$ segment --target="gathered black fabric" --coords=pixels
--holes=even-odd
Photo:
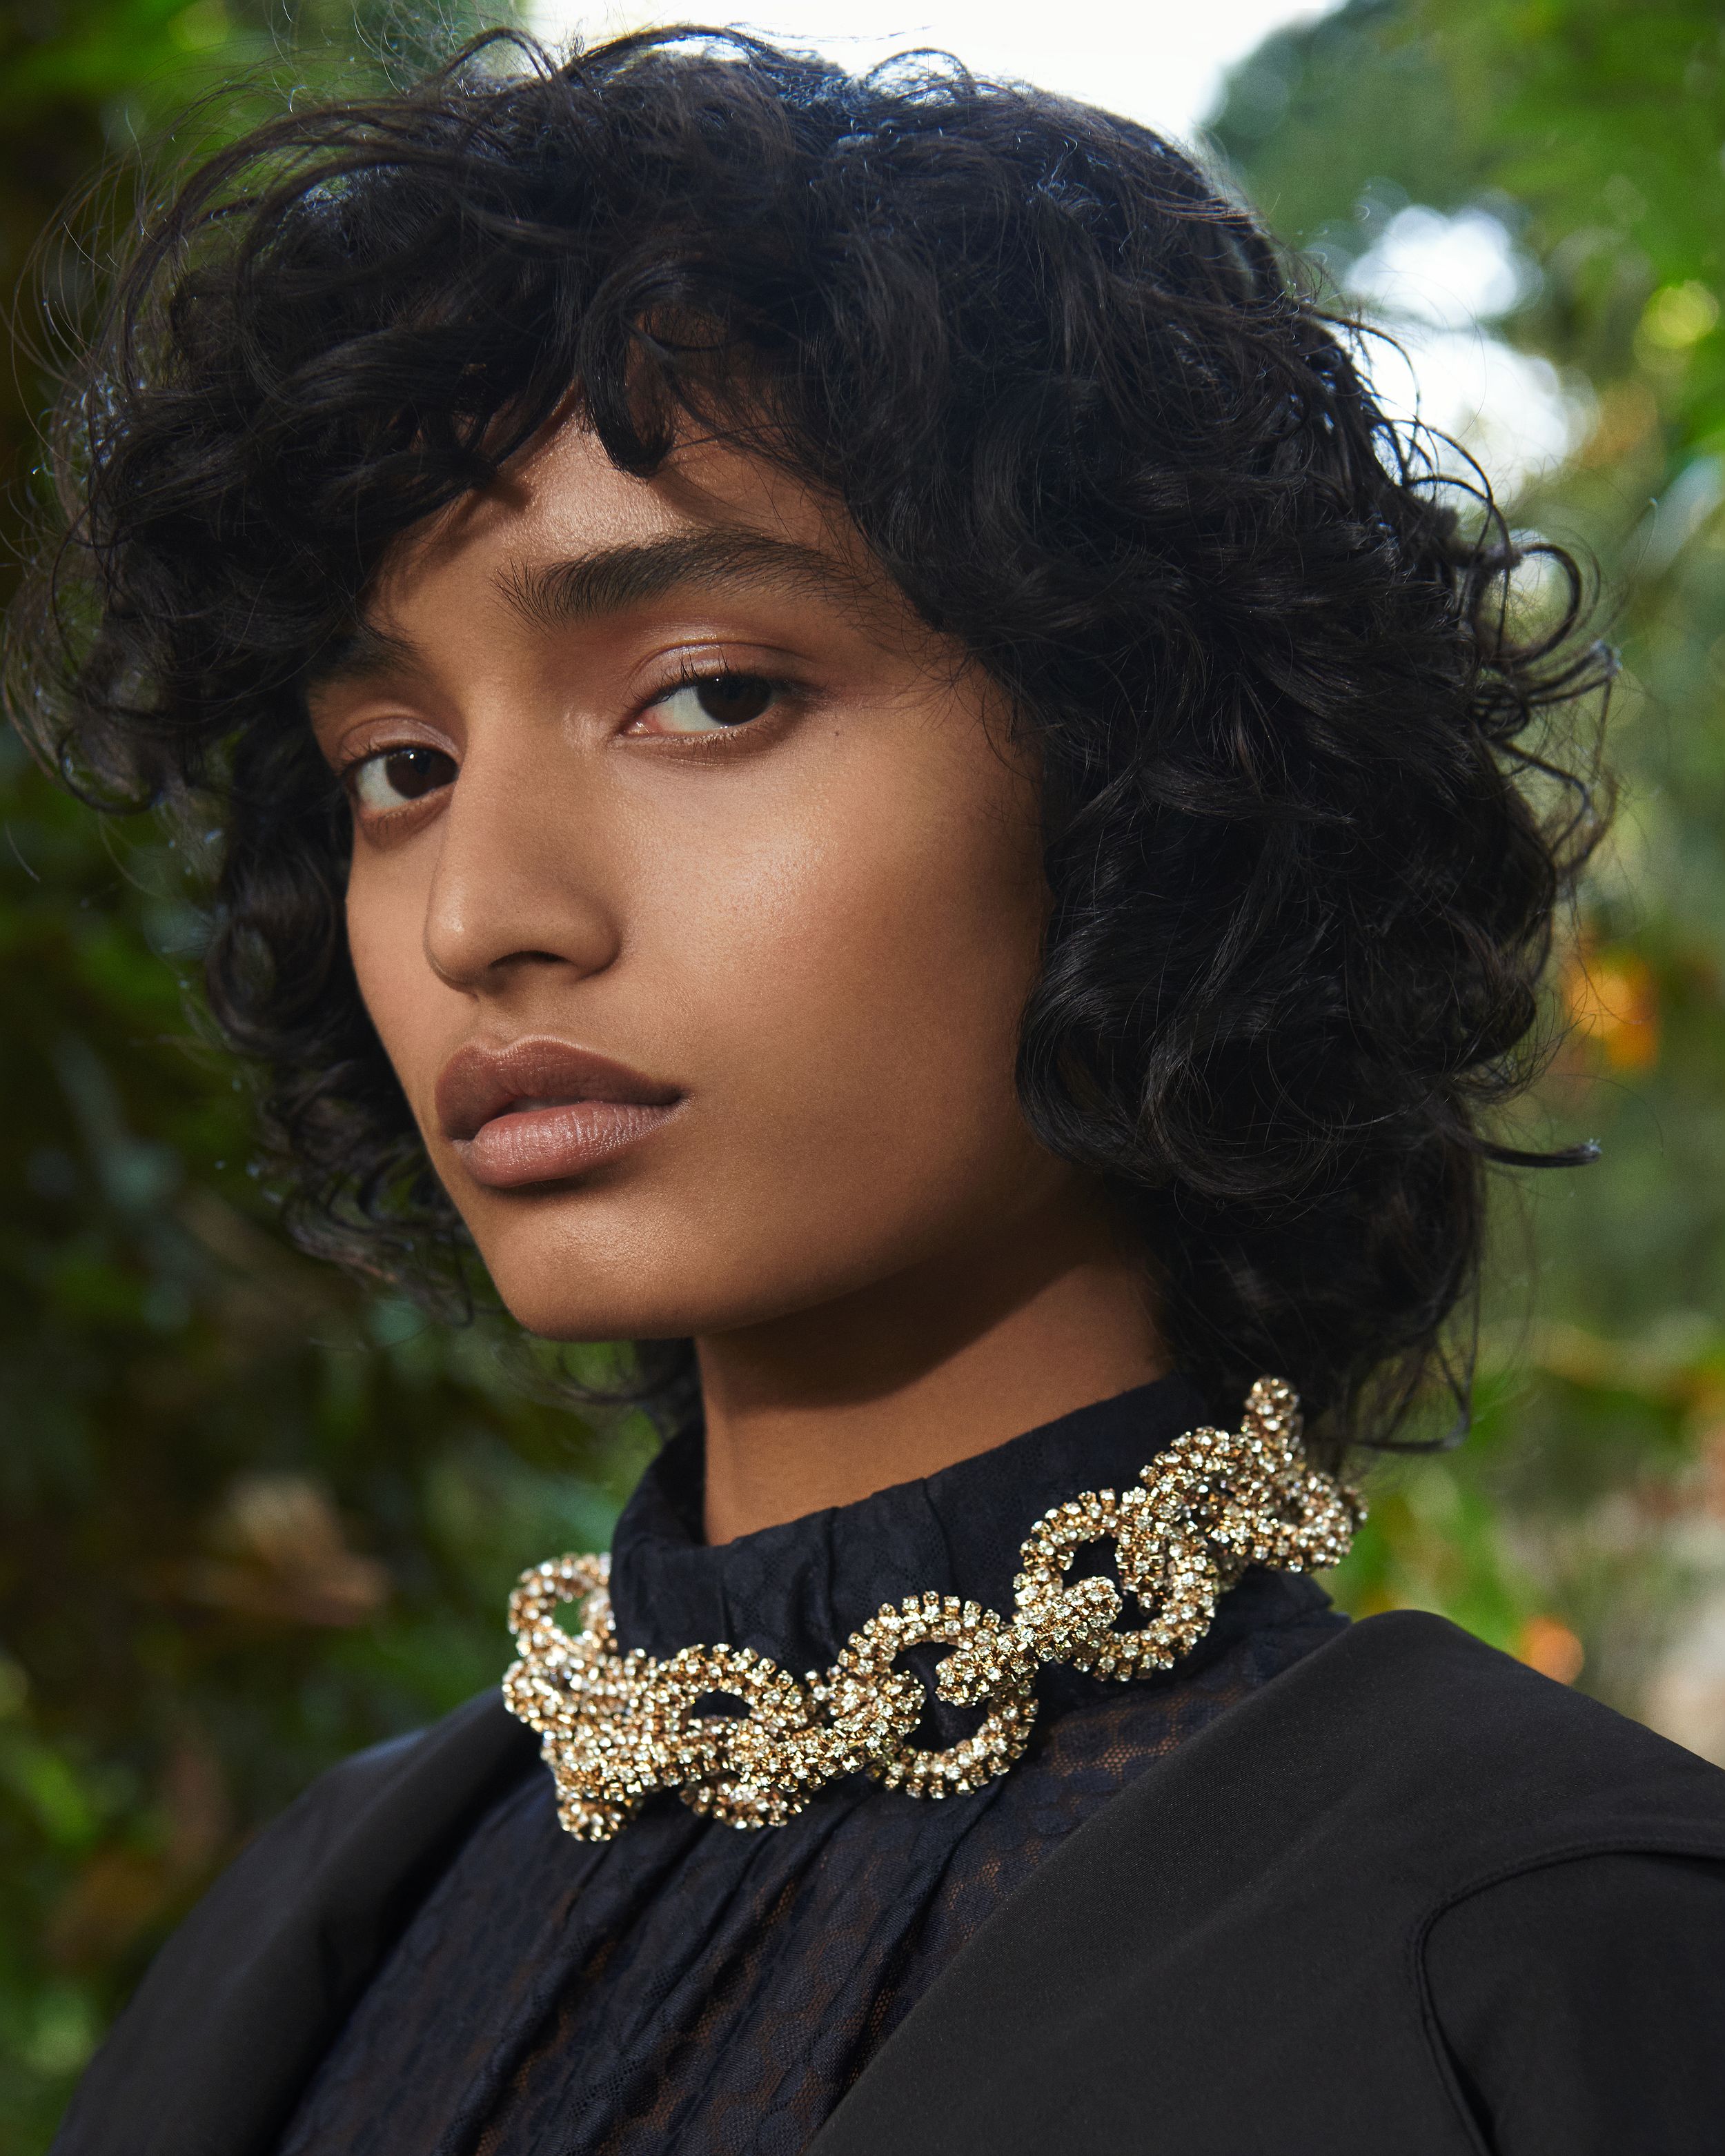
[[[1121,1687],[1045,1671],[1043,1716],[1027,1756],[988,1789],[941,1802],[835,1783],[784,1827],[739,1833],[660,1796],[608,1845],[581,1845],[560,1830],[535,1741],[493,1693],[327,1774],[247,1848],[163,1949],[89,2070],[55,2140],[55,2156],[1039,2156],[1073,2147],[1112,2156],[1718,2156],[1725,2098],[1725,1774],[1432,1616],[1400,1610],[1343,1624],[1310,1581],[1256,1573],[1223,1599],[1209,1636],[1175,1672]],[[1128,1477],[1199,1414],[1191,1390],[1171,1380],[1084,1410],[924,1481],[711,1551],[701,1546],[699,1443],[671,1447],[628,1509],[616,1542],[624,1640],[660,1651],[721,1635],[819,1665],[880,1600],[933,1589],[1004,1604],[1019,1538],[1050,1502]],[[940,1712],[928,1740],[950,1742],[957,1716]]]
[[[974,1931],[1055,1847],[1146,1768],[1343,1627],[1311,1580],[1255,1571],[1224,1598],[1209,1638],[1174,1673],[1123,1686],[1045,1670],[1038,1730],[1027,1757],[984,1790],[942,1801],[920,1800],[856,1778],[824,1792],[785,1826],[749,1833],[699,1819],[674,1798],[659,1797],[609,1845],[582,1845],[557,1826],[549,1774],[538,1766],[489,1811],[420,1908],[361,1999],[302,2099],[280,2146],[285,2156],[661,2156],[802,2151],[888,2034]],[[1009,1610],[1019,1544],[1044,1510],[1086,1489],[1127,1483],[1170,1440],[1205,1419],[1193,1389],[1172,1378],[1086,1409],[922,1481],[711,1548],[701,1542],[701,1439],[693,1432],[665,1448],[624,1513],[614,1544],[614,1594],[620,1644],[665,1654],[696,1640],[752,1646],[798,1671],[830,1663],[848,1634],[885,1603],[934,1589]],[[937,1705],[922,1740],[952,1743],[975,1714]]]

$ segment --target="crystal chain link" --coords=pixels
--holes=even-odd
[[[939,1798],[974,1790],[1005,1771],[1024,1751],[1036,1714],[1034,1680],[1042,1664],[1060,1664],[1122,1682],[1173,1665],[1209,1631],[1219,1597],[1251,1563],[1301,1571],[1335,1564],[1366,1512],[1358,1492],[1306,1465],[1296,1395],[1283,1381],[1262,1378],[1251,1389],[1239,1433],[1197,1428],[1162,1450],[1127,1490],[1086,1492],[1045,1512],[1022,1546],[1011,1620],[972,1601],[930,1593],[882,1608],[850,1638],[832,1667],[798,1679],[752,1649],[694,1645],[665,1660],[617,1649],[605,1556],[564,1556],[528,1570],[510,1601],[510,1625],[519,1656],[503,1681],[508,1708],[542,1736],[564,1828],[585,1840],[608,1840],[655,1792],[675,1789],[694,1810],[746,1830],[783,1823],[832,1779],[860,1771],[916,1796]],[[943,1750],[910,1742],[927,1702],[922,1681],[894,1666],[908,1648],[929,1644],[949,1647],[935,1675],[942,1701],[987,1710],[974,1732]],[[1080,1548],[1103,1538],[1114,1542],[1118,1578],[1065,1578]],[[573,1635],[555,1621],[557,1606],[584,1603],[583,1630]],[[1124,1589],[1134,1596],[1148,1621],[1120,1630]],[[742,1709],[715,1707],[716,1694]]]

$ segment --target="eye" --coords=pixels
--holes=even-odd
[[[351,796],[362,811],[377,815],[409,805],[454,782],[457,769],[454,758],[442,751],[420,745],[384,751],[362,759],[347,774]]]
[[[760,676],[726,672],[686,682],[655,701],[638,722],[643,732],[669,736],[706,736],[739,726],[765,714],[780,694],[777,685]]]

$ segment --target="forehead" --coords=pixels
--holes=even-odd
[[[898,598],[843,511],[790,475],[724,443],[707,441],[682,446],[659,472],[646,479],[618,470],[589,428],[570,419],[519,459],[489,489],[464,498],[398,544],[377,580],[367,613],[379,627],[421,609],[457,586],[484,583],[529,619],[607,612],[688,581],[778,582],[889,604]]]

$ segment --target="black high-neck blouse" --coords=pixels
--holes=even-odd
[[[981,1791],[940,1801],[920,1799],[857,1777],[825,1789],[787,1825],[750,1832],[700,1819],[672,1797],[658,1797],[609,1844],[585,1845],[559,1829],[548,1772],[537,1765],[490,1811],[408,1925],[311,2083],[279,2147],[290,2156],[792,2156],[803,2150],[876,2050],[980,1922],[1065,1839],[1146,1767],[1343,1627],[1310,1579],[1255,1571],[1224,1598],[1209,1637],[1173,1673],[1122,1686],[1045,1669],[1037,1730],[1026,1757]],[[1175,1377],[1082,1409],[932,1476],[714,1548],[702,1543],[700,1434],[675,1440],[657,1459],[620,1520],[614,1545],[613,1596],[620,1644],[665,1656],[696,1641],[752,1647],[793,1670],[823,1667],[880,1605],[934,1589],[1009,1611],[1019,1545],[1040,1513],[1086,1489],[1129,1483],[1163,1446],[1205,1419],[1193,1389]],[[919,1742],[953,1743],[976,1715],[936,1704]]]
[[[934,1803],[857,1779],[830,1784],[784,1826],[743,1833],[657,1797],[608,1845],[562,1833],[536,1743],[495,1694],[330,1772],[247,1848],[165,1947],[85,2077],[54,2143],[55,2156],[1014,2156],[1083,2148],[1122,2156],[1717,2156],[1725,2135],[1725,1775],[1429,1615],[1396,1611],[1345,1625],[1309,1581],[1257,1573],[1224,1599],[1209,1637],[1174,1672],[1120,1686],[1046,1671],[1030,1750],[986,1789]],[[1131,1477],[1199,1414],[1190,1389],[1171,1380],[1082,1410],[942,1474],[712,1550],[701,1545],[699,1440],[671,1446],[629,1508],[616,1540],[615,1597],[624,1644],[666,1652],[725,1638],[802,1666],[821,1663],[884,1602],[933,1589],[1006,1607],[1019,1540],[1051,1503]],[[921,1742],[956,1739],[957,1711],[936,1710]]]

